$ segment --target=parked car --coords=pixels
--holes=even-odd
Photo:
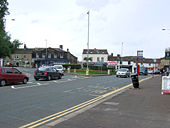
[[[160,74],[161,73],[160,70],[154,70],[154,74]]]
[[[55,79],[61,79],[62,75],[52,67],[50,66],[45,66],[38,68],[34,73],[34,78],[37,82],[39,79],[44,79],[48,80]]]
[[[125,68],[121,68],[117,70],[119,71],[116,72],[116,77],[130,77],[130,73],[129,69]]]
[[[148,71],[147,67],[140,67],[140,75],[148,75]]]
[[[22,72],[15,68],[7,67],[0,67],[0,84],[1,86],[5,86],[6,84],[13,83],[23,82],[25,84],[27,83],[29,79],[26,74],[23,74]]]
[[[64,73],[64,69],[62,65],[55,65],[53,66],[63,77]]]
[[[152,74],[153,72],[153,70],[148,70],[148,74]]]
[[[8,63],[4,66],[7,67],[16,67],[18,66],[12,63]]]

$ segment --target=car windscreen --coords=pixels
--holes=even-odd
[[[140,70],[144,71],[148,69],[144,67],[140,67]]]
[[[129,69],[120,69],[117,71],[127,71]]]
[[[53,66],[57,69],[62,69],[62,66]]]
[[[49,67],[41,67],[37,69],[40,71],[49,71],[50,70]]]

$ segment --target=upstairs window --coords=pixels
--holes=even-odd
[[[97,58],[97,62],[100,62],[100,58],[98,56]]]
[[[39,58],[39,54],[37,52],[36,54],[36,58]]]
[[[49,53],[48,56],[48,58],[51,58],[51,53]]]

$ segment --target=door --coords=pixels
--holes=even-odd
[[[23,81],[23,77],[21,72],[15,68],[12,69],[13,73],[14,82],[22,82]]]
[[[14,82],[12,70],[11,68],[5,68],[4,70],[4,74],[3,75],[5,80],[6,78],[7,83],[11,83]]]

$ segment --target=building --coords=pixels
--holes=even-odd
[[[108,59],[108,53],[107,49],[99,49],[93,48],[95,49],[89,49],[89,53],[87,49],[84,49],[82,55],[82,62],[85,63],[87,62],[86,58],[87,60],[87,51],[89,55],[90,60],[89,58],[90,62],[99,63],[107,63]]]
[[[113,54],[111,54],[110,56],[109,54],[108,61],[108,65],[113,66],[115,66],[116,69],[123,67],[124,68],[129,68],[132,72],[136,72],[134,71],[137,65],[137,56],[126,56],[122,57],[118,54],[117,56],[113,56]],[[139,63],[140,67],[147,67],[149,69],[158,69],[161,62],[161,60],[159,59],[146,58],[142,57],[144,58],[139,58],[138,61],[138,65]]]
[[[25,48],[21,48],[16,51],[14,55],[13,53],[9,59],[8,56],[5,60],[5,63],[13,63],[19,66],[36,67],[36,66],[53,64],[76,64],[77,62],[77,57],[76,57],[69,52],[69,49],[66,51],[63,50],[63,46],[61,45],[60,44],[60,48],[50,48],[52,47],[46,48],[26,48],[26,44],[24,47]]]

